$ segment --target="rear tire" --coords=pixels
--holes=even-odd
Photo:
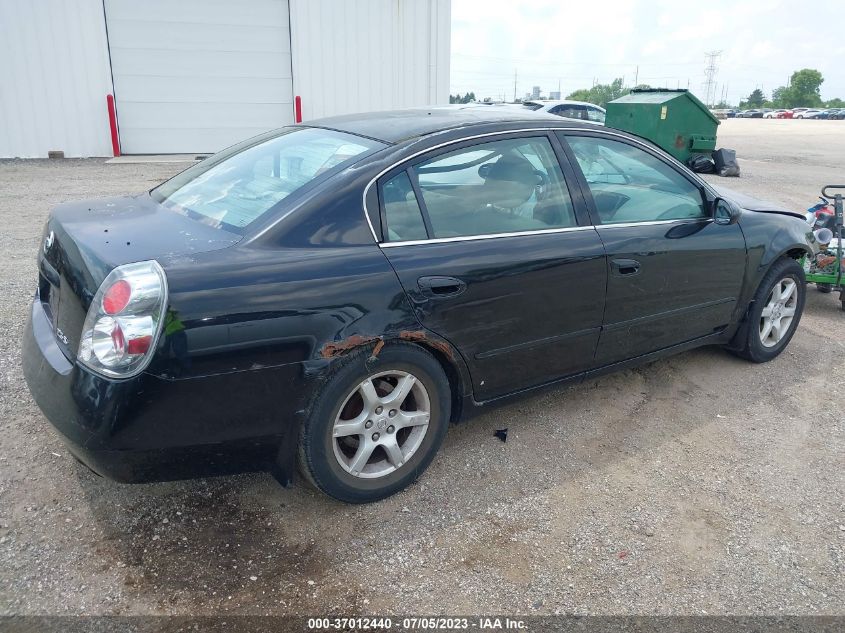
[[[423,473],[432,461],[445,436],[450,418],[451,395],[449,382],[438,361],[427,351],[413,344],[386,345],[374,359],[370,349],[363,349],[348,356],[321,389],[301,430],[299,448],[299,467],[306,479],[322,492],[336,499],[349,503],[367,503],[385,498],[407,487]]]
[[[735,342],[732,350],[736,355],[756,363],[767,362],[777,357],[786,347],[797,329],[805,305],[806,287],[804,271],[798,262],[789,258],[781,258],[773,264],[760,283],[747,316],[747,322],[740,332],[740,340]]]

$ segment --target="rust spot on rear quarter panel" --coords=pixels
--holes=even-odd
[[[359,335],[355,334],[341,341],[325,343],[320,350],[320,356],[325,359],[335,358],[346,354],[356,349],[375,343],[371,356],[373,358],[377,357],[385,344],[384,337],[378,336]],[[449,345],[444,342],[429,338],[425,332],[420,330],[413,331],[400,331],[398,338],[403,341],[424,343],[443,353],[452,361],[454,355]]]
[[[443,342],[429,338],[424,331],[419,330],[417,331],[404,331],[400,332],[399,339],[411,342],[423,342],[443,353],[451,360],[453,359],[452,351],[449,345]]]
[[[373,336],[353,335],[341,341],[327,343],[321,348],[320,357],[327,359],[341,356],[360,347],[376,342],[376,346],[373,351],[373,356],[377,356],[384,344],[383,339],[379,336]]]

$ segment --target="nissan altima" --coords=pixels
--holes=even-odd
[[[469,105],[344,116],[298,124],[252,138],[197,163],[159,186],[137,195],[62,204],[50,212],[38,253],[38,280],[22,351],[26,381],[37,403],[76,457],[100,474],[125,483],[265,469],[287,485],[298,469],[316,488],[344,502],[369,502],[396,493],[418,478],[435,456],[449,425],[524,393],[566,384],[703,345],[719,345],[756,364],[780,355],[798,327],[805,299],[804,273],[797,260],[816,249],[802,216],[766,202],[718,191],[657,147],[635,136],[606,128],[505,107]]]

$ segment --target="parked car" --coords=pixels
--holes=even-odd
[[[596,123],[604,124],[606,115],[605,109],[597,105],[585,102],[564,100],[535,100],[533,101],[524,101],[521,107],[540,113],[547,113],[566,118],[579,120],[592,121]]]
[[[785,109],[776,109],[774,110],[770,110],[765,112],[763,118],[767,118],[771,119],[778,118],[784,118],[783,115],[788,111]]]
[[[800,111],[796,111],[793,118],[802,119],[807,119],[816,118],[821,111],[817,109],[801,109]]]
[[[756,109],[750,109],[748,110],[744,110],[736,114],[737,118],[763,118],[764,113],[760,110]]]
[[[780,111],[777,113],[776,118],[781,119],[792,119],[793,117],[793,111],[789,109],[785,109],[787,110]]]
[[[731,118],[735,115],[735,111],[728,109],[712,109],[711,112],[716,118],[721,119]]]
[[[711,111],[718,119],[734,118],[737,116],[737,110],[733,109],[716,109]]]
[[[803,112],[805,112],[811,108],[802,107],[798,107],[796,108],[792,108],[793,116],[793,118],[799,118],[799,115],[803,114]]]
[[[570,383],[703,345],[720,345],[757,364],[778,357],[794,334],[804,308],[804,273],[796,258],[814,250],[802,214],[711,186],[659,148],[636,136],[603,127],[508,107],[481,105],[425,108],[318,120],[263,134],[213,155],[151,190],[131,196],[60,204],[50,213],[38,251],[38,282],[21,349],[25,378],[38,405],[79,459],[104,476],[127,482],[266,468],[287,484],[297,466],[320,491],[346,502],[371,502],[402,490],[428,468],[450,424],[539,388]]]
[[[828,119],[837,120],[841,120],[845,119],[845,108],[840,108],[829,111]]]
[[[839,109],[831,108],[829,109],[821,110],[816,116],[811,118],[824,119],[835,119],[840,111]]]

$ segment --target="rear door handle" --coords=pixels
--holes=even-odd
[[[640,262],[632,259],[614,259],[610,262],[613,275],[614,274],[620,276],[636,275],[640,269]]]
[[[458,295],[465,291],[467,285],[461,280],[453,277],[437,276],[427,276],[418,278],[418,286],[423,294],[431,298],[442,298],[453,297]]]

